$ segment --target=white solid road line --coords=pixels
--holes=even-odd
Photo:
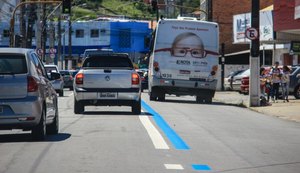
[[[153,144],[156,149],[169,149],[169,147],[165,141],[162,136],[159,132],[151,122],[148,116],[146,115],[142,115],[142,113],[139,117],[140,121],[141,121],[145,128],[148,133],[149,136],[152,141]]]
[[[184,169],[182,165],[180,164],[164,164],[164,165],[166,169],[169,169],[172,170],[170,169],[175,170],[183,170]]]

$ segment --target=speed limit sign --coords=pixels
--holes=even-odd
[[[37,49],[36,52],[39,56],[42,56],[43,54],[43,49]]]
[[[259,34],[257,29],[255,28],[248,28],[248,30],[247,28],[245,32],[246,38],[247,38],[251,40],[255,40],[258,39]]]

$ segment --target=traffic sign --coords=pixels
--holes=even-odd
[[[54,48],[50,48],[50,50],[49,50],[51,54],[55,54],[56,53],[56,49]]]
[[[246,38],[251,39],[249,40],[254,40],[258,39],[259,34],[256,28],[247,28],[245,32]]]
[[[55,58],[55,54],[52,54],[51,52],[50,57],[50,58],[54,59]]]
[[[41,49],[37,49],[36,52],[39,56],[42,56],[43,54],[43,49],[39,48]]]

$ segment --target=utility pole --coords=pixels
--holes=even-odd
[[[59,69],[62,70],[63,68],[63,61],[61,53],[62,44],[61,41],[61,13],[59,13],[58,20],[58,30],[57,28],[58,32],[58,42],[57,55],[60,62]]]
[[[221,46],[221,89],[222,91],[226,90],[224,88],[224,84],[225,70],[225,43],[222,43]]]
[[[69,63],[70,59],[72,62],[72,25],[71,18],[71,14],[70,12],[68,24],[69,25],[69,29],[68,36],[69,34],[68,41],[68,55],[69,53],[68,58],[69,58],[68,65],[68,70],[70,67]]]
[[[22,40],[21,44],[20,42],[21,47],[24,47],[22,48],[26,47],[26,39],[27,41],[26,34],[26,26],[25,17],[24,19],[25,14],[26,6],[22,6],[20,10],[20,33]],[[21,0],[21,2],[24,2],[24,0]]]
[[[259,49],[260,45],[259,38],[259,17],[260,1],[258,0],[252,0],[251,24],[251,30],[248,30],[248,34],[246,30],[246,35],[248,35],[252,36],[253,38],[251,42],[250,63],[250,83],[249,81],[250,86],[249,90],[250,102],[250,106],[260,106],[260,89],[259,68]]]
[[[207,21],[213,21],[212,6],[212,0],[207,0]]]
[[[41,47],[43,51],[42,57],[43,61],[47,63],[48,65],[49,61],[48,58],[47,60],[45,55],[46,51],[46,47],[47,33],[47,27],[46,12],[46,4],[43,4],[42,7],[42,34],[41,32],[42,36]]]
[[[36,11],[35,13],[36,5],[37,4],[30,4],[30,8],[28,20],[27,30],[26,39],[26,48],[31,48],[32,46],[32,41],[33,31],[33,27],[34,23],[37,18]]]

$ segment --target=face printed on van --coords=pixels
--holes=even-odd
[[[203,42],[201,38],[195,34],[190,32],[185,32],[187,33],[182,33],[177,36],[174,40],[171,48],[164,48],[156,50],[155,51],[155,52],[166,51],[170,51],[171,55],[171,56],[176,57],[195,58],[200,58],[198,59],[204,58],[208,55],[206,54],[218,55],[218,53],[206,50],[205,50]]]

